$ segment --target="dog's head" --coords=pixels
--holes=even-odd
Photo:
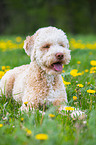
[[[68,64],[70,61],[71,57],[69,47],[69,43],[67,38],[64,32],[60,29],[54,28],[56,27],[49,27],[41,28],[37,31],[36,32],[32,37],[28,36],[24,42],[24,48],[26,53],[31,57],[31,61],[36,61],[36,62],[38,66],[49,74],[57,74],[62,72],[62,68],[63,64]]]

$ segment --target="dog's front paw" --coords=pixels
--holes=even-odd
[[[29,106],[26,101],[23,105],[22,103],[22,107],[21,105],[20,110],[23,111],[28,112],[29,110],[33,110],[32,106],[31,105]]]
[[[71,117],[72,118],[74,119],[72,120],[76,120],[78,118],[80,120],[87,118],[86,117],[86,116],[85,112],[83,112],[80,110],[73,107],[67,106],[60,106],[62,107],[58,107],[60,108],[58,109],[60,114],[62,114],[62,110],[63,111],[63,115],[67,115],[67,112]]]
[[[75,121],[78,117],[79,120],[82,120],[86,118],[85,112],[83,112],[80,110],[74,110],[70,115]]]

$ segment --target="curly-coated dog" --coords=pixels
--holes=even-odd
[[[24,46],[25,52],[29,55],[31,59],[31,63],[30,64],[17,67],[9,71],[2,77],[1,82],[1,87],[3,94],[4,92],[7,97],[13,96],[14,99],[19,102],[22,102],[22,106],[21,109],[27,109],[28,111],[29,106],[37,107],[44,104],[45,101],[47,105],[48,104],[52,103],[55,105],[59,105],[60,103],[67,102],[67,97],[65,87],[62,80],[61,73],[63,68],[63,64],[68,64],[70,61],[71,57],[70,53],[68,40],[64,32],[60,29],[54,28],[56,27],[49,27],[41,28],[38,30],[36,32],[32,37],[28,36],[24,42]],[[26,107],[25,102],[29,102],[28,103]]]

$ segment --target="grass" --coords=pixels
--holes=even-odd
[[[90,73],[90,69],[91,67],[90,62],[91,60],[95,60],[96,54],[96,50],[84,50],[76,49],[71,52],[72,57],[71,61],[69,65],[64,66],[64,71],[66,72],[61,74],[64,76],[64,80],[71,83],[71,84],[67,85],[66,88],[67,93],[69,102],[68,105],[80,108],[80,110],[85,111],[85,112],[87,116],[86,118],[82,120],[77,119],[73,120],[70,116],[68,112],[65,116],[63,112],[61,114],[57,112],[55,107],[51,106],[45,111],[45,115],[41,114],[38,109],[33,111],[30,110],[28,113],[24,112],[23,113],[19,110],[20,106],[13,98],[6,98],[3,94],[0,98],[0,145],[12,145],[10,144],[19,145],[35,145],[39,144],[46,145],[80,145],[84,144],[85,145],[96,145],[96,95],[87,93],[87,90],[90,89],[95,90],[95,86],[96,74],[94,73]],[[20,65],[30,63],[30,59],[29,58],[22,49],[18,50],[10,51],[6,51],[4,52],[0,51],[0,66],[5,66],[9,65],[12,69],[13,68]],[[74,69],[78,69],[78,73],[84,71],[88,68],[88,72],[84,72],[82,75],[74,77],[70,75],[70,71]],[[36,135],[40,133],[44,133],[42,134],[48,135],[48,139],[44,140],[38,140],[36,139]],[[77,84],[82,84],[85,85],[81,88],[78,87]],[[77,100],[75,101],[73,100],[73,96],[77,96]],[[50,117],[50,113],[56,116],[52,117]],[[79,64],[77,64],[77,60],[78,61],[82,62]],[[87,41],[85,37],[84,43],[86,41]],[[84,39],[84,36],[82,36],[82,39]],[[95,36],[91,36],[92,39]],[[5,36],[4,39],[6,38]],[[12,38],[11,36],[10,39]]]

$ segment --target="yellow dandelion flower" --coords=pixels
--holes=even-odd
[[[72,84],[70,82],[66,82],[62,76],[63,83],[66,85]]]
[[[81,84],[77,84],[78,87],[83,87],[85,86]]]
[[[95,93],[95,90],[93,90],[89,89],[88,91],[87,89],[87,93]]]
[[[21,42],[22,38],[20,37],[16,37],[16,41],[19,42]]]
[[[30,136],[32,133],[32,131],[27,129],[27,134],[25,135]]]
[[[3,124],[0,124],[0,127],[3,127]]]
[[[5,66],[2,66],[2,70],[5,70],[6,69]]]
[[[54,118],[56,116],[53,114],[49,114],[49,117]]]
[[[25,105],[29,104],[28,103],[28,101],[24,102]]]
[[[90,70],[90,73],[95,73],[96,71],[94,70]]]
[[[24,120],[24,118],[21,118],[22,123]]]
[[[0,79],[4,76],[4,72],[2,71],[0,71]]]
[[[78,99],[77,98],[76,96],[73,96],[73,99],[74,101]]]
[[[85,68],[85,72],[88,72],[90,70],[86,69]]]
[[[88,86],[90,83],[91,82],[88,82]]]
[[[27,101],[23,103],[25,104],[26,108],[27,107],[28,101]]]
[[[64,69],[63,71],[62,69],[62,73],[65,73]]]
[[[38,140],[47,140],[48,139],[48,135],[46,134],[38,134],[34,137]]]
[[[70,71],[70,74],[74,77],[83,75],[84,74],[83,70],[82,72],[78,72],[78,70],[76,69],[74,69]]]
[[[84,73],[77,73],[78,76],[80,76]]]
[[[76,69],[74,69],[70,71],[70,75],[72,75],[74,77],[78,76],[77,72],[79,71]]]
[[[95,73],[96,71],[96,67],[92,67],[90,68],[90,72],[91,72]]]
[[[77,64],[81,64],[81,61],[77,61]]]
[[[96,61],[95,60],[91,60],[90,63],[92,66],[96,66]]]
[[[62,82],[66,85],[72,84],[69,82],[64,81]]]
[[[73,111],[74,109],[75,108],[68,106],[70,107],[65,107],[65,110],[69,111]]]

